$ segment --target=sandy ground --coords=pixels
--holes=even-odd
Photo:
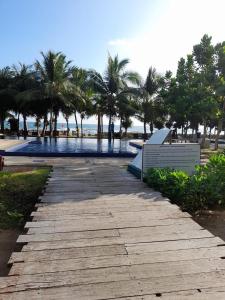
[[[210,211],[211,210],[203,212],[202,213],[198,215],[193,217],[195,221],[215,235],[218,236],[225,241],[225,210],[220,210]]]

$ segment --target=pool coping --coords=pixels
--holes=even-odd
[[[0,150],[0,155],[5,156],[18,156],[37,157],[107,157],[130,158],[134,158],[137,154],[138,153],[126,152],[114,152],[110,153],[104,152],[90,152],[76,153],[56,152],[9,152],[2,150]]]

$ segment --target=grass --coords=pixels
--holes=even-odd
[[[23,226],[26,220],[29,216],[38,198],[41,193],[50,172],[50,168],[41,168],[35,169],[31,171],[15,172],[0,172],[0,228],[19,228]]]

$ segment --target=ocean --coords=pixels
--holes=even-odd
[[[97,124],[83,124],[83,130],[85,133],[96,134],[97,132]],[[139,133],[143,133],[143,126],[133,126],[129,128],[128,127],[128,132]],[[27,124],[28,130],[36,130],[35,122],[28,121]],[[57,125],[57,129],[60,130],[67,130],[66,123],[60,123],[60,121]],[[71,131],[77,130],[75,128],[75,123],[69,123],[70,132]],[[115,132],[119,132],[119,125],[114,124],[114,130]],[[108,125],[103,125],[103,131],[106,132],[108,131]],[[23,130],[23,123],[21,120],[19,124],[21,130],[22,128]],[[5,122],[5,128],[9,128],[9,126],[8,122]],[[40,130],[41,128],[42,130],[43,125],[41,122]],[[80,124],[78,124],[79,126],[80,129]],[[149,132],[149,130],[146,131]]]

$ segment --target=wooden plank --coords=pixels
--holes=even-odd
[[[49,292],[54,294],[57,299],[65,299],[63,294],[73,296],[73,299],[91,299],[112,299],[117,297],[137,296],[150,294],[176,292],[177,291],[221,287],[225,286],[225,271],[208,272],[204,273],[181,274],[173,276],[162,276],[159,281],[159,277],[155,277],[139,279],[119,280],[122,278],[128,277],[127,272],[125,275],[123,268],[119,268],[117,274],[112,272],[111,268],[104,271],[94,270],[93,275],[93,283],[85,284],[76,284],[78,278],[75,276],[76,272],[66,272],[38,275],[27,275],[19,277],[17,284],[17,286],[7,286],[0,289],[0,294],[26,290],[26,293],[17,294],[16,293],[17,299],[24,299],[20,296],[26,296],[26,299],[31,299],[38,293],[34,291],[27,292],[31,289],[37,289],[40,296],[40,290],[43,289],[42,295],[47,297]],[[86,282],[87,278],[90,282],[90,277],[86,273],[92,270],[87,270],[81,275],[77,275],[81,281]],[[54,287],[63,287],[60,289],[51,289]],[[104,282],[98,282],[98,280],[104,280]],[[110,281],[110,279],[115,279],[115,281]],[[12,276],[16,280],[16,276]]]
[[[50,264],[48,270],[44,265],[40,265],[45,269],[36,271],[27,269],[28,275],[24,275],[20,274],[17,281],[17,290],[53,287],[68,285],[100,283],[104,282],[119,281],[123,281],[135,279],[142,279],[151,278],[156,281],[155,278],[160,278],[162,282],[166,281],[167,277],[179,275],[183,275],[205,273],[212,272],[225,269],[225,262],[220,259],[206,260],[198,260],[199,264],[192,260],[187,261],[169,262],[160,263],[136,265],[112,267],[95,268],[72,270],[68,270],[65,272],[58,271],[56,266],[52,269]]]
[[[125,243],[127,251],[129,254],[136,253],[150,253],[160,251],[169,251],[173,250],[190,249],[195,249],[212,247],[216,247],[219,245],[223,245],[224,241],[217,237],[211,237],[211,238],[189,239],[185,240],[163,241],[159,242],[141,243]]]
[[[147,219],[148,220],[142,219],[136,219],[132,221],[132,219],[128,220],[124,219],[113,219],[107,218],[105,219],[101,218],[101,220],[94,220],[96,221],[86,219],[79,223],[77,219],[72,222],[68,220],[61,221],[54,221],[58,224],[50,224],[46,224],[47,226],[29,228],[28,234],[34,234],[59,233],[77,231],[85,231],[98,230],[111,229],[134,228],[139,228],[140,226],[147,227],[151,230],[155,227],[168,226],[172,226],[173,225],[179,227],[186,226],[188,230],[195,229],[200,229],[198,224],[193,223],[189,218],[176,218],[172,219],[168,218],[160,220],[156,218],[151,220]],[[162,231],[166,230],[164,227],[159,230]]]
[[[99,197],[95,199],[86,200],[86,205],[83,201],[69,204],[65,203],[60,204],[59,206],[65,206],[70,205],[75,207],[72,208],[88,208],[95,207],[100,209],[101,208],[111,209],[128,208],[133,208],[131,207],[138,208],[145,208],[149,210],[154,210],[158,209],[159,211],[164,210],[166,209],[170,211],[175,210],[180,210],[177,206],[173,205],[168,205],[168,202],[163,202],[166,204],[162,205],[163,201],[153,202],[149,202],[144,199],[130,198],[129,200],[121,197],[117,197],[115,194],[115,197]]]
[[[128,205],[133,206],[145,206],[150,208],[154,208],[155,206],[160,207],[164,207],[165,209],[176,206],[176,205],[172,204],[167,201],[163,200],[166,198],[160,197],[161,201],[151,201],[152,199],[159,198],[159,195],[152,195],[150,199],[143,199],[143,198],[130,195],[131,196],[123,195],[110,195],[112,196],[105,195],[101,195],[97,197],[99,198],[94,199],[95,203],[97,203],[100,205],[109,205],[112,207],[122,207]],[[74,208],[75,203],[60,203],[48,205],[46,204],[37,203],[36,205],[39,209],[40,210],[52,209],[60,207],[61,208],[70,208]],[[84,207],[87,205],[92,204],[93,200],[91,199],[89,200],[84,201],[86,202],[80,201],[82,202],[76,202],[76,207]],[[40,197],[45,199],[45,196]]]
[[[145,227],[167,226],[174,225],[178,226],[183,225],[189,225],[189,227],[194,229],[199,228],[199,225],[195,224],[188,218],[181,218],[167,219],[169,218],[163,219],[136,219],[132,220],[132,218],[128,219],[112,218],[102,219],[104,218],[95,219],[95,222],[91,223],[94,219],[84,218],[80,217],[78,220],[80,221],[80,225],[75,218],[71,225],[66,225],[54,227],[47,227],[31,228],[28,230],[28,234],[63,232],[79,231],[92,230],[116,229],[126,228]],[[65,218],[62,216],[61,220],[67,220],[70,218]],[[76,220],[76,225],[75,223]],[[163,232],[163,227],[162,230]]]
[[[24,243],[40,241],[44,242],[51,241],[75,240],[80,239],[92,239],[96,238],[115,237],[119,237],[119,233],[118,230],[112,229],[108,229],[110,230],[99,230],[70,232],[66,233],[47,234],[43,234],[27,235],[20,235],[17,240],[18,243]]]
[[[110,220],[115,220],[115,222],[121,220],[126,219],[130,220],[133,219],[139,220],[143,219],[148,220],[158,219],[185,218],[185,217],[189,218],[189,215],[181,212],[182,211],[170,211],[172,212],[163,211],[160,213],[148,211],[139,211],[135,212],[126,212],[122,213],[122,212],[118,214],[114,213],[113,214],[115,217]],[[59,221],[54,220],[52,221],[46,221],[28,222],[26,223],[25,228],[31,228],[55,226],[59,226],[71,224],[70,220],[65,220]],[[102,222],[107,221],[105,222],[109,221],[107,217],[100,217],[99,215],[99,218]],[[93,223],[94,226],[95,219],[90,219],[92,220],[86,220]],[[192,222],[193,227],[195,223],[197,227],[197,223]],[[83,211],[81,212],[87,213],[88,211],[81,210]],[[76,220],[74,220],[73,224],[75,224]],[[79,222],[79,220],[76,221]]]
[[[94,203],[92,205],[87,204],[87,207],[79,206],[76,207],[76,204],[74,204],[73,209],[64,209],[60,210],[59,208],[56,210],[52,210],[49,208],[45,211],[41,211],[33,212],[31,216],[42,216],[46,215],[51,217],[51,215],[55,216],[64,215],[79,215],[83,214],[87,215],[94,214],[104,215],[108,214],[112,214],[115,216],[119,216],[124,217],[129,216],[133,216],[133,220],[140,211],[139,215],[143,214],[143,217],[149,216],[150,218],[154,214],[160,217],[160,214],[168,216],[171,212],[171,216],[180,217],[191,217],[186,213],[181,213],[181,211],[175,208],[175,209],[171,208],[167,209],[165,208],[159,209],[153,207],[152,210],[149,206],[135,205],[117,206],[103,205],[98,205]]]
[[[206,292],[204,291],[206,290],[202,289],[200,291],[196,290],[192,290],[177,292],[165,293],[161,294],[159,293],[157,298],[157,295],[144,295],[136,297],[137,296],[132,297],[128,297],[122,298],[124,300],[157,300],[157,299],[162,297],[163,300],[210,300],[214,299],[219,300],[224,300],[225,298],[225,291],[214,291],[214,289],[210,289],[210,292]],[[120,298],[113,298],[113,300],[120,300],[122,299]]]
[[[83,258],[67,259],[64,260],[59,264],[58,260],[53,260],[48,262],[48,264],[44,261],[40,261],[14,264],[10,271],[10,275],[33,274],[42,273],[55,272],[59,272],[63,271],[84,269],[95,268],[110,267],[123,266],[138,265],[149,264],[166,263],[166,267],[168,267],[168,262],[176,262],[180,261],[182,262],[178,265],[182,265],[184,269],[186,264],[182,261],[187,261],[198,266],[202,263],[206,265],[210,262],[214,261],[216,266],[219,262],[220,267],[224,266],[224,261],[221,265],[221,257],[225,257],[225,247],[217,247],[219,248],[212,247],[214,248],[192,249],[175,251],[155,252],[151,253],[151,255],[147,254],[120,255],[112,256],[107,256]],[[154,267],[158,267],[160,270],[160,266],[159,264]],[[143,266],[143,270],[146,268]]]
[[[110,256],[123,255],[127,254],[126,250],[124,245],[108,245],[106,246],[101,246],[73,248],[66,248],[53,250],[49,250],[25,252],[14,252],[10,258],[9,262],[10,264],[20,262],[25,262],[45,261],[57,260],[60,264],[60,260],[84,258],[92,257],[105,256]]]
[[[58,249],[76,247],[86,247],[106,245],[119,244],[127,244],[137,242],[135,243],[145,242],[143,243],[150,242],[162,242],[166,240],[175,241],[180,240],[184,241],[186,240],[197,239],[201,240],[202,238],[213,237],[208,231],[203,231],[194,231],[170,234],[166,234],[164,233],[160,234],[156,233],[154,236],[150,234],[133,236],[127,237],[129,236],[119,237],[109,237],[90,239],[66,240],[61,241],[43,242],[31,242],[24,246],[22,250],[25,251],[34,251],[48,249]],[[163,246],[161,243],[161,247]]]

